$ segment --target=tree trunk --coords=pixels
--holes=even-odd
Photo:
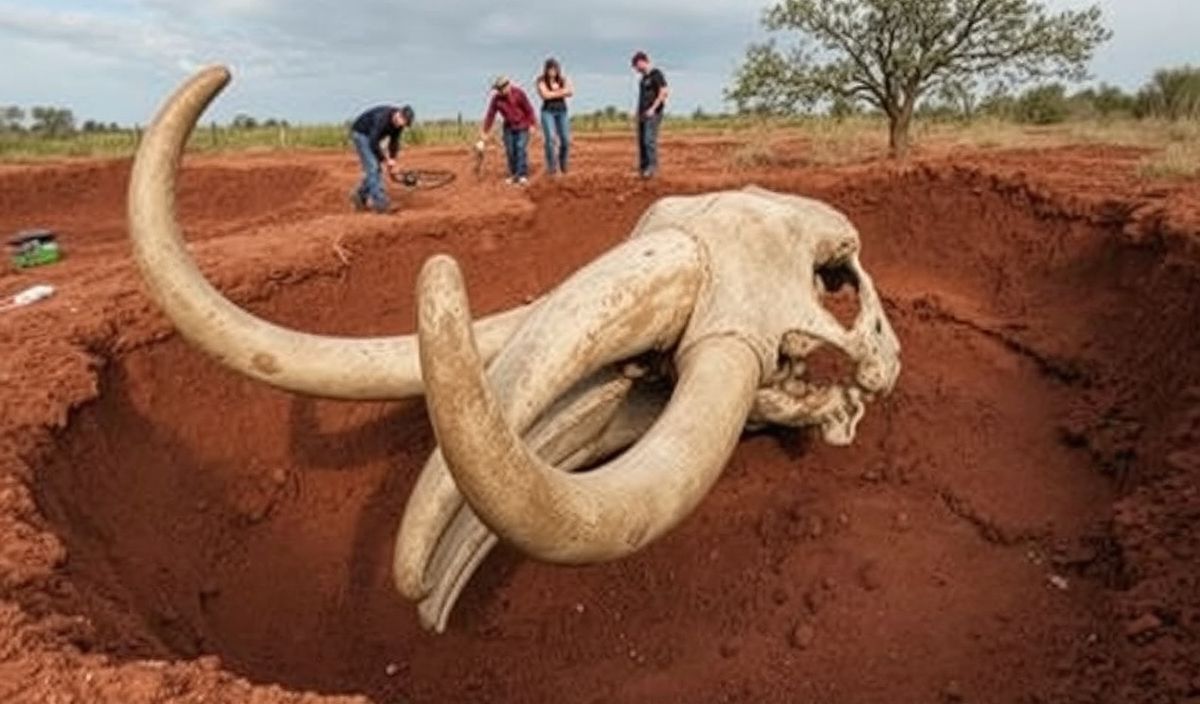
[[[910,146],[910,132],[913,110],[912,106],[905,106],[889,114],[889,142],[890,156],[898,159],[906,157]]]

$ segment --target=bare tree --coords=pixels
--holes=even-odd
[[[25,111],[18,106],[0,106],[0,130],[7,131],[18,130],[22,128],[25,118]]]
[[[826,101],[866,102],[889,118],[891,153],[900,157],[908,151],[910,128],[917,103],[929,93],[974,91],[980,81],[990,81],[995,86],[1045,78],[1083,79],[1095,48],[1112,34],[1102,26],[1099,6],[1053,14],[1035,0],[783,0],[766,11],[763,25],[772,32],[797,31],[802,43],[785,53],[772,41],[751,46],[727,96],[742,110],[791,112]]]

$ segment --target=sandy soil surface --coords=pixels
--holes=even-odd
[[[412,482],[434,442],[421,403],[349,404],[294,397],[232,375],[183,342],[147,298],[130,258],[124,219],[127,162],[80,162],[0,170],[0,234],[34,226],[58,229],[69,258],[55,267],[0,275],[0,295],[46,281],[60,288],[53,300],[0,317],[0,702],[998,702],[1200,702],[1200,183],[1142,183],[1134,175],[1138,152],[1101,146],[1032,152],[932,154],[903,165],[809,166],[801,143],[782,145],[775,168],[737,169],[734,144],[711,138],[668,138],[664,179],[647,186],[632,177],[632,143],[610,139],[581,141],[574,175],[519,191],[502,185],[494,168],[480,181],[459,151],[416,150],[406,156],[414,167],[454,168],[461,178],[447,190],[401,195],[396,216],[354,215],[345,200],[357,169],[351,154],[250,155],[189,158],[180,183],[181,216],[201,267],[222,292],[264,317],[311,331],[375,336],[412,331],[415,272],[431,253],[449,252],[462,260],[478,312],[501,310],[544,292],[626,235],[644,208],[658,196],[754,183],[827,200],[847,212],[863,234],[865,266],[875,275],[904,348],[905,371],[893,398],[870,409],[853,448],[829,449],[802,432],[747,435],[715,490],[680,529],[631,560],[583,569],[544,567],[503,551],[486,564],[442,637],[425,634],[390,582],[391,543]]]

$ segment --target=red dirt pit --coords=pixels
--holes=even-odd
[[[539,565],[506,550],[488,560],[441,637],[425,634],[390,582],[391,547],[407,494],[434,441],[421,403],[336,403],[287,395],[229,373],[179,339],[146,296],[130,260],[124,222],[126,161],[10,168],[0,171],[0,233],[30,227],[57,228],[69,258],[52,268],[0,275],[0,295],[45,280],[60,289],[50,302],[0,315],[0,699],[4,702],[1018,702],[1200,702],[1200,277],[1200,184],[1141,184],[1133,175],[1138,153],[1109,148],[928,156],[907,165],[805,166],[803,144],[786,145],[787,168],[738,170],[731,142],[668,139],[666,179],[646,186],[627,175],[627,143],[581,140],[576,175],[520,191],[474,177],[463,153],[417,149],[412,166],[459,169],[459,181],[442,191],[400,195],[398,216],[355,215],[344,200],[356,174],[351,155],[203,157],[187,160],[180,185],[181,216],[203,271],[232,299],[271,320],[317,332],[380,336],[412,330],[414,277],[427,256],[448,251],[463,262],[476,312],[498,311],[542,293],[625,236],[645,207],[660,195],[756,184],[828,200],[851,216],[903,347],[905,368],[895,395],[870,409],[853,447],[833,450],[803,432],[746,436],[713,493],[681,528],[633,559],[579,570]]]

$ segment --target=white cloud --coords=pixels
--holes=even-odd
[[[627,60],[634,49],[648,49],[672,79],[674,110],[688,113],[698,105],[721,108],[721,92],[747,43],[759,35],[758,21],[768,0],[531,0],[511,8],[480,0],[404,3],[393,0],[112,0],[46,0],[37,6],[12,0],[0,0],[0,42],[29,60],[8,63],[0,73],[0,102],[65,104],[74,107],[81,116],[130,122],[143,120],[186,73],[213,61],[233,65],[236,82],[215,107],[215,116],[226,117],[239,110],[303,120],[343,120],[363,106],[382,100],[410,100],[423,116],[480,112],[488,78],[498,72],[529,80],[547,54],[560,57],[578,84],[577,109],[590,109],[610,104],[628,106],[633,100],[634,82]],[[1193,0],[1102,0],[1116,39],[1098,54],[1094,70],[1102,78],[1133,87],[1155,67],[1195,56],[1188,28],[1200,26],[1200,3]],[[1080,7],[1088,0],[1049,0],[1055,7]]]

